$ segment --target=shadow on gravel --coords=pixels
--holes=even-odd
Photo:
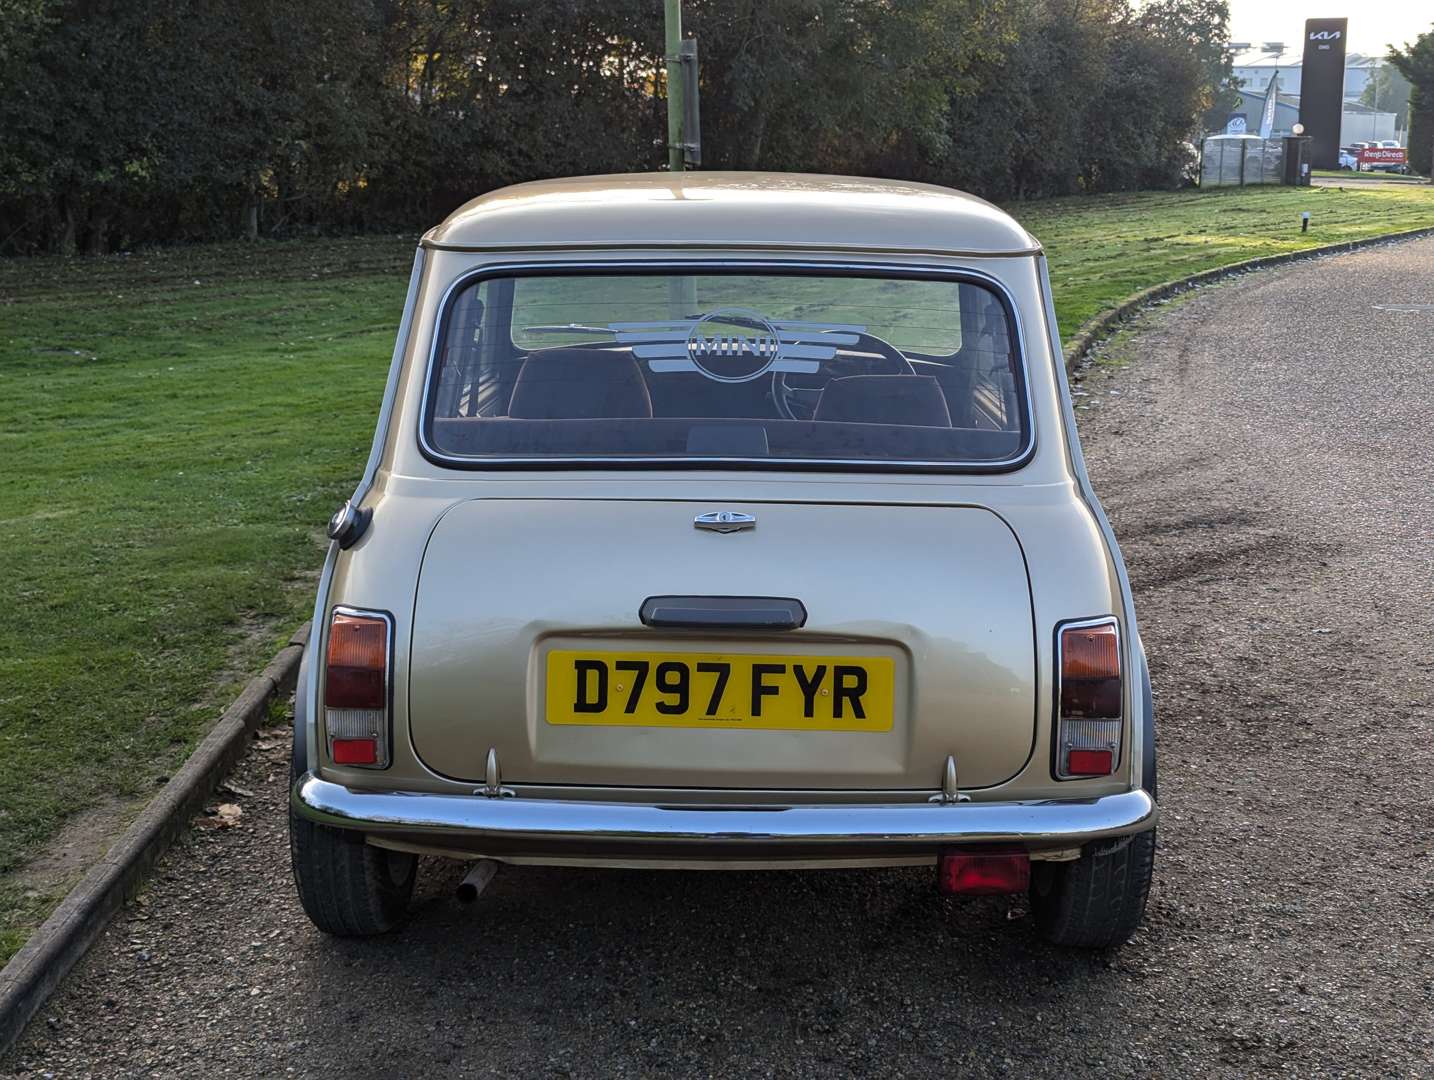
[[[303,1039],[325,1041],[333,1025],[386,1031],[377,1061],[373,1041],[347,1061],[332,1059],[333,1072],[380,1073],[455,1062],[480,1049],[487,1060],[587,1074],[610,1074],[619,1068],[681,1073],[733,1062],[839,1061],[856,1071],[865,1060],[895,1072],[963,1058],[976,1045],[1006,1057],[1032,1055],[1023,1072],[1047,1053],[1025,1035],[1062,1013],[1061,1028],[1069,1037],[1123,1015],[1122,976],[1110,957],[1055,951],[1036,939],[1021,901],[950,902],[936,894],[930,872],[922,870],[733,873],[608,871],[505,867],[479,902],[464,908],[450,898],[462,872],[450,865],[425,861],[411,923],[399,936],[353,943],[301,935],[298,977],[306,987]]]

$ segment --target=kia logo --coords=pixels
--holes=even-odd
[[[1342,36],[1342,31],[1319,31],[1317,32],[1312,32],[1308,35],[1310,40],[1339,40]]]

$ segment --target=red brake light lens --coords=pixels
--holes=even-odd
[[[387,624],[383,619],[335,612],[329,633],[325,688],[325,705],[330,708],[379,710],[386,707]]]

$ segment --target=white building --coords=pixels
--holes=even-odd
[[[1384,140],[1402,140],[1404,133],[1396,128],[1396,114],[1373,109],[1353,101],[1346,100],[1342,111],[1340,145],[1345,146],[1357,141],[1376,142]],[[1299,117],[1299,96],[1280,93],[1271,131],[1272,138],[1290,135]],[[1258,134],[1265,94],[1246,89],[1240,91],[1241,101],[1231,114],[1245,117],[1246,131],[1251,134]]]
[[[1280,74],[1280,89],[1282,93],[1300,94],[1303,53],[1296,51],[1288,51],[1279,57],[1256,50],[1236,54],[1231,60],[1234,76],[1242,81],[1242,90],[1262,92],[1268,87],[1270,79],[1277,69]],[[1373,71],[1385,62],[1382,58],[1355,53],[1347,55],[1343,97],[1347,100],[1357,100],[1373,76]]]
[[[1288,53],[1279,58],[1257,50],[1233,56],[1232,68],[1235,77],[1241,80],[1241,91],[1244,97],[1240,110],[1245,112],[1252,131],[1258,126],[1259,108],[1273,75],[1278,71],[1280,96],[1274,135],[1288,134],[1287,128],[1298,114],[1302,70],[1301,55]],[[1403,132],[1396,129],[1396,115],[1360,105],[1357,101],[1384,59],[1351,53],[1346,60],[1340,142],[1342,146],[1357,141],[1374,141],[1403,138]]]
[[[1341,145],[1348,145],[1356,141],[1377,142],[1387,140],[1402,140],[1404,133],[1396,128],[1397,114],[1381,111],[1346,100],[1343,109],[1341,127]]]

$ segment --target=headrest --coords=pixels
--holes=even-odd
[[[821,421],[936,427],[951,427],[951,418],[944,393],[935,377],[915,375],[864,375],[832,379],[824,387],[817,403],[814,420]]]
[[[652,414],[651,400],[638,363],[629,353],[581,349],[557,349],[530,354],[524,361],[516,379],[507,414],[512,418],[539,419],[651,418]]]

